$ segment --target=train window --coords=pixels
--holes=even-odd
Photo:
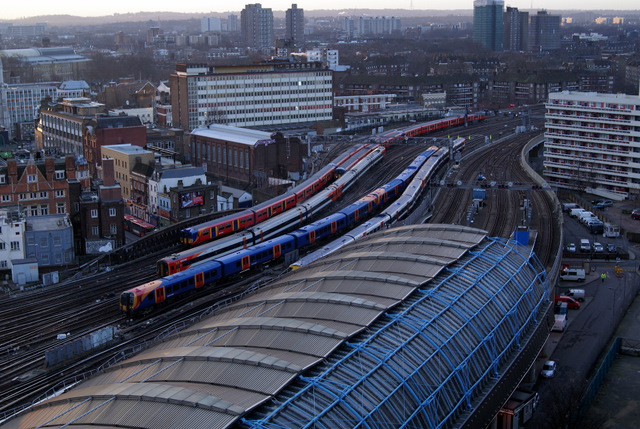
[[[209,235],[210,234],[210,230],[206,229],[208,230],[206,230],[203,232],[203,236]]]
[[[236,263],[236,267],[239,268],[240,268],[241,264],[239,261],[237,262]]]

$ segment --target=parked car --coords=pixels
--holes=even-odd
[[[596,208],[600,208],[611,207],[613,204],[614,203],[610,200],[606,199],[602,199],[600,200],[596,200],[598,201],[594,204]]]
[[[632,211],[631,216],[632,219],[640,220],[640,209],[636,209]]]
[[[572,297],[573,298],[580,302],[583,302],[585,298],[585,289],[570,289],[567,293],[566,291],[566,296]]]
[[[571,252],[576,252],[577,250],[575,243],[568,243],[566,246],[566,251]]]
[[[541,376],[544,378],[554,378],[557,366],[557,365],[555,361],[547,360],[544,364],[541,372]]]
[[[565,295],[556,295],[555,298],[555,304],[557,305],[558,303],[563,302],[567,303],[567,307],[570,309],[580,309],[580,302],[573,298]]]
[[[590,252],[591,250],[591,245],[589,240],[587,239],[581,239],[580,242],[580,251],[583,252]]]
[[[612,253],[613,253],[617,252],[617,248],[615,244],[612,244],[610,243],[606,245],[607,249],[607,252]]]
[[[595,252],[604,252],[604,248],[602,244],[598,242],[594,242],[593,244],[593,248]]]

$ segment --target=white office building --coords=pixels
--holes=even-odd
[[[546,118],[544,175],[551,186],[585,191],[613,199],[637,199],[640,195],[640,96],[633,95],[569,92],[550,93],[546,108]]]
[[[211,66],[178,64],[176,73],[171,75],[172,125],[191,130],[206,127],[212,123],[240,127],[251,127],[269,125],[281,125],[330,120],[332,116],[332,72],[320,63],[312,62],[283,62],[233,66],[215,67]]]

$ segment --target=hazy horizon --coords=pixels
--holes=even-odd
[[[82,17],[108,17],[116,15],[144,13],[195,13],[199,14],[214,13],[239,13],[246,5],[256,2],[237,2],[232,9],[227,6],[212,9],[210,5],[189,3],[177,6],[175,1],[161,0],[139,0],[135,2],[120,0],[99,3],[55,2],[40,0],[34,0],[25,4],[17,2],[10,2],[2,7],[2,20],[15,20],[52,15],[68,15]],[[274,11],[285,11],[295,3],[298,8],[310,11],[323,10],[345,11],[350,9],[359,10],[414,10],[418,11],[427,10],[455,11],[466,10],[470,12],[473,10],[473,0],[452,0],[448,2],[432,2],[425,0],[404,0],[390,8],[388,1],[378,0],[370,0],[364,8],[362,3],[352,0],[342,1],[334,0],[299,2],[278,0],[271,2],[261,2],[263,8],[270,8]],[[564,0],[553,1],[549,0],[519,0],[511,1],[505,0],[504,5],[525,10],[533,9],[550,11],[554,10],[583,12],[588,11],[636,11],[640,9],[635,1],[627,0],[617,0],[603,8],[602,2],[594,0],[584,0],[577,9],[574,1]]]

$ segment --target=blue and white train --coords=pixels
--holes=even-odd
[[[364,223],[347,232],[335,240],[303,257],[289,266],[294,270],[306,266],[319,259],[330,254],[351,243],[365,236],[389,227],[412,211],[428,182],[444,163],[449,159],[450,153],[448,148],[440,148],[425,162],[400,197],[380,213]],[[453,141],[453,153],[460,151],[464,148],[465,139],[459,138]]]

